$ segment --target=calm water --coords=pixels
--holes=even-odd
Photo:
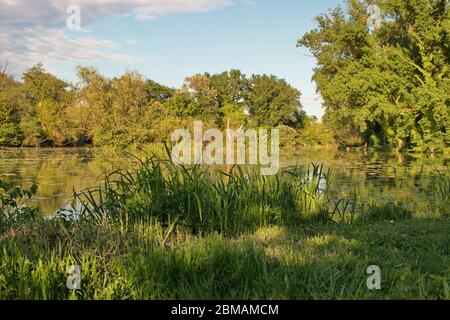
[[[282,163],[285,167],[292,164],[324,163],[325,167],[333,169],[333,183],[341,189],[347,192],[357,189],[363,198],[370,198],[381,201],[400,201],[412,207],[416,207],[423,211],[427,210],[427,196],[423,186],[430,182],[430,173],[438,171],[446,171],[450,163],[450,159],[446,158],[417,157],[392,153],[369,151],[344,151],[316,149],[301,149],[293,153],[281,153]],[[79,191],[85,188],[97,186],[103,173],[111,172],[132,165],[125,157],[95,149],[0,149],[0,178],[28,187],[33,181],[39,185],[38,195],[33,200],[33,204],[40,207],[45,214],[51,214],[66,206],[74,190]]]

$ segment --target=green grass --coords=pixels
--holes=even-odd
[[[444,173],[438,173],[434,176],[430,185],[428,188],[432,199],[430,202],[430,210],[437,213],[439,215],[447,217],[450,217],[450,171]]]
[[[449,299],[450,269],[450,220],[444,219],[439,221],[418,219],[399,223],[336,225],[312,225],[262,228],[253,233],[230,238],[219,235],[196,236],[177,230],[166,240],[166,231],[156,225],[136,225],[133,232],[120,231],[116,228],[80,226],[67,235],[55,222],[52,230],[27,230],[25,235],[18,233],[3,240],[0,255],[0,299],[7,299]],[[82,287],[80,291],[70,291],[66,288],[67,266],[76,264],[82,267]],[[366,288],[367,266],[380,265],[382,272],[382,291],[371,291]]]
[[[152,155],[148,160],[140,162],[140,166],[134,170],[116,172],[106,177],[102,187],[83,191],[75,197],[74,208],[81,207],[77,215],[90,221],[100,222],[105,220],[125,226],[138,222],[155,220],[167,227],[173,224],[180,225],[193,233],[218,232],[222,234],[234,235],[272,225],[280,225],[294,221],[327,220],[334,214],[329,211],[330,203],[329,171],[325,173],[322,166],[313,164],[308,168],[295,167],[273,176],[261,176],[258,170],[246,170],[239,166],[231,168],[228,172],[196,166],[191,167],[174,165],[171,161],[165,161]]]
[[[356,196],[339,199],[329,185],[330,172],[324,172],[321,166],[313,165],[308,168],[292,168],[272,177],[263,177],[238,167],[226,173],[200,168],[176,167],[154,156],[134,170],[116,173],[106,178],[102,188],[87,190],[73,198],[76,211],[63,212],[51,219],[46,219],[23,207],[20,200],[34,193],[3,184],[0,200],[0,299],[293,299],[450,299],[450,221],[446,207],[439,204],[448,200],[448,194],[439,191],[435,203],[429,206],[437,211],[429,218],[419,218],[399,204],[361,203]],[[72,265],[81,265],[82,290],[72,291],[66,288],[67,268]],[[381,266],[382,289],[373,291],[366,288],[367,268],[372,265]],[[443,175],[430,190],[444,190],[446,181]]]

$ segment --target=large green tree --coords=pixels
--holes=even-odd
[[[13,80],[6,72],[6,67],[2,68],[0,65],[0,146],[20,146],[22,140],[20,126],[20,119],[19,108],[22,103],[25,103],[20,91],[20,84]]]
[[[28,104],[22,106],[20,111],[21,115],[21,128],[24,135],[24,139],[23,143],[26,145],[39,145],[46,144],[59,146],[76,143],[79,137],[70,115],[67,111],[73,104],[75,100],[75,95],[66,82],[47,72],[41,64],[39,64],[27,70],[22,76],[23,82],[22,89],[28,102]]]
[[[300,91],[291,86],[285,81],[274,76],[264,75],[253,75],[249,81],[249,87],[248,91],[245,95],[245,104],[252,120],[257,126],[275,127],[279,125],[286,125],[294,127],[301,121],[302,115],[300,97]]]
[[[318,66],[315,70],[314,77],[318,90],[323,97],[326,110],[324,121],[335,131],[335,136],[340,143],[348,145],[367,143],[379,145],[392,144],[400,148],[407,147],[420,151],[438,151],[450,146],[450,100],[449,67],[450,53],[449,49],[450,29],[449,6],[447,0],[389,0],[367,1],[348,0],[346,9],[338,8],[316,18],[317,28],[303,36],[299,41],[299,45],[309,48],[318,61]],[[377,5],[381,10],[381,27],[375,30],[369,28],[370,5]]]

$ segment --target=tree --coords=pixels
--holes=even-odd
[[[20,123],[20,118],[17,105],[17,97],[12,94],[10,90],[1,89],[0,94],[0,146],[20,146],[22,137],[21,138]]]
[[[242,105],[244,101],[245,95],[249,88],[249,82],[245,75],[239,70],[231,70],[228,72],[224,72],[220,74],[216,74],[212,75],[206,74],[206,75],[210,80],[211,85],[217,93],[217,97],[220,109],[221,108],[228,104],[228,105],[232,104],[237,106]]]
[[[449,88],[449,52],[450,24],[448,4],[446,0],[390,0],[366,1],[348,0],[346,11],[338,8],[316,18],[318,28],[306,34],[299,40],[298,44],[309,48],[318,61],[318,66],[315,70],[314,77],[318,90],[324,99],[326,114],[324,121],[332,128],[339,143],[346,145],[369,143],[382,145],[391,144],[401,148],[405,146],[420,151],[439,151],[450,145],[450,101],[448,97]],[[371,3],[378,5],[384,14],[381,29],[373,31],[368,28],[368,7]]]
[[[69,129],[72,127],[70,117],[66,114],[66,110],[75,102],[75,95],[69,88],[69,84],[59,79],[46,71],[42,65],[39,64],[29,69],[23,74],[22,78],[24,82],[22,89],[29,103],[22,106],[20,111],[21,115],[21,126],[24,136],[24,145],[38,145],[45,144],[61,146],[68,144],[73,144],[77,139]]]
[[[217,124],[219,123],[219,112],[218,93],[212,86],[211,82],[208,76],[200,74],[196,74],[196,75],[186,78],[184,83],[181,89],[176,91],[169,104],[171,108],[175,111],[176,115],[182,117],[199,117],[204,120],[211,121]]]
[[[77,73],[80,80],[77,88],[79,109],[85,124],[83,130],[88,140],[97,145],[107,144],[112,142],[109,132],[111,131],[112,125],[110,117],[111,117],[112,93],[111,94],[112,86],[111,80],[101,75],[95,68],[87,67],[77,67]]]
[[[145,83],[145,88],[144,88],[147,98],[147,102],[150,104],[156,101],[161,102],[167,101],[168,100],[174,96],[175,90],[166,86],[160,84],[150,79],[148,79]]]
[[[22,98],[20,90],[20,84],[13,80],[7,73],[7,66],[3,67],[0,64],[0,146],[20,146],[22,138],[20,128],[20,123],[19,106],[23,99]]]
[[[279,125],[287,125],[295,127],[299,119],[301,113],[300,92],[291,86],[284,80],[279,79],[275,76],[261,75],[253,75],[250,80],[249,89],[245,97],[245,105],[248,109],[250,113],[252,121],[258,126],[262,126],[275,127]]]

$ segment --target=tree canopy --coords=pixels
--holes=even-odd
[[[88,143],[125,147],[130,145],[166,141],[174,129],[190,127],[194,119],[203,121],[211,126],[223,128],[229,124],[235,127],[273,127],[281,125],[297,128],[305,122],[299,98],[301,93],[285,81],[274,76],[260,75],[246,76],[238,70],[233,70],[219,74],[197,74],[186,78],[182,87],[178,89],[169,88],[143,76],[136,72],[127,72],[120,77],[110,78],[101,75],[97,69],[89,67],[77,67],[78,82],[73,84],[68,83],[47,72],[42,65],[36,65],[27,70],[22,77],[22,82],[16,81],[4,72],[1,77],[0,88],[0,146],[36,146],[49,145],[54,146],[77,145]]]
[[[323,99],[326,112],[324,122],[332,129],[338,142],[345,145],[356,145],[367,143],[374,145],[395,145],[400,148],[406,147],[418,151],[438,151],[450,146],[450,85],[449,81],[450,39],[450,26],[449,5],[447,0],[383,0],[369,1],[347,0],[345,9],[339,7],[326,14],[316,17],[317,28],[306,34],[298,41],[298,45],[308,48],[317,59],[318,65],[314,72],[314,80]],[[370,13],[368,9],[370,5],[377,5],[381,9],[382,21],[380,28],[373,30],[369,25]]]

